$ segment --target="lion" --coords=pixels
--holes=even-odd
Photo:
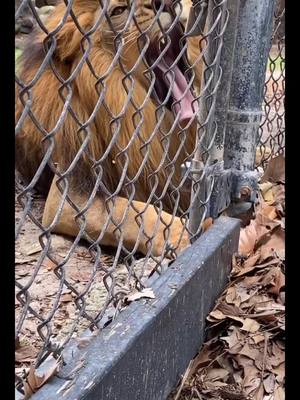
[[[137,251],[155,256],[166,254],[168,247],[177,252],[188,246],[190,242],[185,219],[190,203],[190,186],[182,176],[182,166],[194,151],[197,132],[195,116],[197,112],[197,102],[185,73],[188,68],[186,61],[186,52],[181,51],[183,32],[180,22],[172,25],[176,14],[170,0],[166,0],[158,22],[151,0],[138,0],[129,8],[127,1],[111,0],[103,11],[98,0],[73,0],[72,11],[77,23],[69,14],[62,25],[67,5],[60,1],[46,24],[47,32],[54,32],[55,48],[52,55],[52,65],[48,64],[39,77],[34,79],[45,56],[44,46],[51,48],[51,42],[45,43],[46,33],[34,33],[24,51],[20,79],[26,85],[33,81],[31,92],[31,115],[24,118],[16,137],[16,168],[26,182],[47,196],[42,221],[43,226],[55,233],[76,237],[82,227],[85,237],[102,245],[117,247],[121,244],[126,251]],[[27,96],[17,86],[16,97],[16,120],[20,121]],[[163,29],[170,29],[169,42],[164,39]],[[130,23],[126,22],[135,4],[134,16]],[[51,157],[41,170],[42,160],[49,159],[49,153]],[[84,54],[88,54],[86,62],[80,63]],[[161,7],[161,1],[155,1],[155,7]],[[144,58],[139,54],[145,47]]]

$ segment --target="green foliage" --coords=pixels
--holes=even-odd
[[[268,59],[267,70],[269,71],[273,70],[275,71],[279,71],[285,69],[285,58],[283,58],[280,56],[279,55],[276,59],[273,57]],[[274,65],[272,64],[275,64],[275,68],[274,70]]]
[[[18,68],[21,54],[22,54],[22,51],[20,49],[16,48],[15,49],[15,71],[16,75],[18,72]]]

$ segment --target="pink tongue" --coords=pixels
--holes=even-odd
[[[197,102],[192,103],[195,99],[191,91],[192,90],[187,89],[188,85],[186,79],[181,71],[177,65],[172,68],[172,70],[166,66],[164,62],[160,62],[157,66],[162,72],[166,73],[166,77],[170,83],[173,97],[175,101],[179,101],[179,103],[174,105],[176,113],[180,113],[179,121],[189,120],[194,117],[198,110],[198,106]],[[172,76],[171,70],[174,74],[174,79]]]

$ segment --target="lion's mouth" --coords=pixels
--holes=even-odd
[[[177,63],[174,63],[181,51],[180,44],[180,39],[182,39],[182,33],[179,26],[175,25],[169,36],[171,40],[170,44],[165,54],[160,60],[152,69],[156,78],[152,95],[160,104],[164,104],[167,108],[171,110],[173,109],[176,115],[179,114],[179,122],[192,119],[198,110],[198,105],[188,83],[186,76],[186,72],[188,68],[183,56],[181,56]],[[150,43],[146,53],[146,60],[150,67],[154,65],[159,56],[167,45],[167,40],[165,44],[158,40]]]

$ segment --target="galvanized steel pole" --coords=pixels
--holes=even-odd
[[[253,171],[255,166],[255,159],[257,140],[257,134],[261,119],[262,113],[263,92],[266,70],[268,56],[271,44],[272,24],[275,0],[240,0],[239,23],[235,51],[231,86],[229,110],[227,116],[227,125],[225,141],[224,158],[224,167],[230,169],[235,169],[239,171]],[[234,191],[234,195],[239,197],[240,185],[238,184]]]

